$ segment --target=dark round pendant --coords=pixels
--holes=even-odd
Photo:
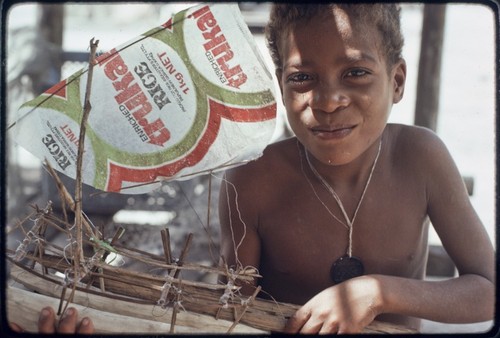
[[[359,258],[352,256],[344,255],[335,261],[332,266],[330,271],[331,277],[334,283],[338,284],[352,278],[360,276],[364,274],[364,268],[363,264]]]

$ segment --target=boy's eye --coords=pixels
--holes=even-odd
[[[312,79],[312,77],[306,74],[302,73],[296,73],[289,76],[288,76],[287,80],[288,82],[297,83],[302,83]]]
[[[351,77],[355,78],[357,77],[361,77],[365,76],[369,74],[369,72],[363,69],[352,69],[347,72],[345,76],[347,77]]]

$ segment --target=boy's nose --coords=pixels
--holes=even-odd
[[[343,91],[339,88],[331,85],[323,85],[313,91],[311,106],[311,108],[323,111],[327,113],[333,113],[339,110],[339,108],[343,108],[348,106],[350,102],[348,95]]]

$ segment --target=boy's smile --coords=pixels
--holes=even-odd
[[[353,130],[356,126],[355,124],[334,124],[330,125],[326,124],[324,125],[320,125],[310,128],[314,135],[321,139],[329,140],[330,139],[340,139],[350,135]]]
[[[380,42],[380,33],[373,29],[369,29],[354,22],[340,9],[313,22],[302,23],[290,28],[280,43],[283,68],[277,71],[284,102],[290,124],[297,137],[312,154],[315,158],[326,164],[339,165],[350,163],[371,148],[375,149],[385,127],[392,104],[401,99],[405,76],[405,67],[403,59],[388,71],[385,55],[379,50]],[[369,155],[367,160],[371,163],[373,156]]]

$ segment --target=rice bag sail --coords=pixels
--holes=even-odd
[[[158,187],[159,183],[147,184],[165,179],[183,179],[258,158],[270,140],[275,128],[276,106],[271,75],[266,68],[249,31],[236,4],[214,4],[196,6],[175,14],[164,24],[96,58],[94,67],[90,100],[92,108],[89,117],[84,146],[82,181],[100,190],[127,193],[145,193]],[[87,67],[65,79],[38,97],[22,105],[16,117],[15,141],[39,158],[48,160],[54,168],[70,177],[75,178],[78,141],[87,77]]]

